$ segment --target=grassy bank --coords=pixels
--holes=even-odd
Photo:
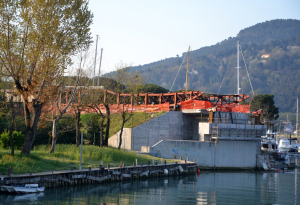
[[[125,123],[124,128],[133,128],[138,126],[152,119],[165,113],[165,111],[160,111],[162,112],[147,113],[143,112],[133,113],[132,117]],[[122,116],[119,114],[112,114],[111,116],[110,133],[109,135],[110,137],[116,133],[121,129],[122,121]],[[81,120],[83,124],[88,125],[89,123],[90,118],[96,114],[91,113],[89,114],[85,114],[81,115]],[[91,134],[93,131],[98,132],[100,132],[98,130],[90,130]],[[106,130],[104,127],[104,134]],[[93,126],[88,126],[91,127]]]
[[[41,145],[34,148],[29,156],[19,154],[21,153],[17,149],[15,152],[15,156],[8,155],[8,150],[0,149],[0,174],[5,175],[8,167],[12,166],[13,174],[19,174],[33,172],[40,172],[60,170],[70,170],[70,166],[75,169],[79,169],[80,155],[80,147],[76,147],[75,145],[70,145],[58,144],[54,154],[49,153],[50,146]],[[106,147],[102,148],[96,146],[88,145],[83,146],[82,168],[84,169],[90,167],[94,168],[98,168],[102,160],[103,161],[105,168],[108,163],[112,167],[119,166],[121,161],[127,165],[132,165],[137,158],[139,164],[141,162],[146,163],[154,158],[158,161],[160,159],[147,155],[139,155],[134,152],[130,151],[120,150],[113,148]],[[176,160],[168,160],[168,162],[173,162]]]

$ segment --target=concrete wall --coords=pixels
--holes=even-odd
[[[122,135],[123,138],[121,148],[129,149],[137,151],[141,151],[141,146],[152,146],[161,140],[166,140],[171,139],[175,140],[190,139],[191,141],[194,132],[193,125],[198,123],[193,123],[193,118],[188,115],[184,115],[183,113],[174,111],[170,111],[163,114],[134,128],[124,128],[124,131]],[[118,147],[119,143],[119,136],[120,132],[109,138],[108,145],[114,147]]]
[[[183,140],[192,139],[193,133],[193,118],[189,116],[183,114],[182,112],[170,111],[151,120],[137,127],[133,128],[132,133],[132,150],[140,151],[142,146],[152,146],[161,140],[166,140],[170,139],[175,140]]]
[[[218,139],[240,140],[252,140],[257,141],[256,137],[262,135],[265,131],[265,126],[259,125],[254,125],[246,124],[247,114],[243,113],[215,113],[215,117],[219,117],[225,119],[223,123],[202,123],[200,118],[201,114],[193,113],[186,114],[178,111],[170,111],[132,129],[128,128],[124,128],[122,148],[140,151],[142,146],[150,147],[162,140],[183,140],[206,141],[211,141],[212,127],[218,127]],[[119,141],[119,132],[109,139],[109,146],[118,147]],[[237,122],[239,124],[230,124],[232,120]]]
[[[132,146],[132,128],[124,128],[123,130],[122,137],[122,141],[121,148],[124,149],[131,150]],[[120,130],[119,132],[112,136],[108,139],[108,145],[112,147],[117,147],[119,146],[119,142]]]
[[[180,158],[181,155],[184,160],[188,157],[191,162],[194,158],[199,166],[207,167],[226,168],[224,167],[241,168],[256,168],[256,155],[260,153],[260,141],[226,141],[220,140],[216,142],[218,143],[211,142],[183,141],[165,140],[158,143],[154,146],[150,148],[150,155],[166,158]]]

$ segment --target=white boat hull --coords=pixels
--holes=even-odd
[[[1,186],[1,191],[12,192],[10,193],[16,192],[20,194],[35,193],[43,192],[45,188],[46,187],[38,187],[38,184],[27,184],[24,186]]]
[[[292,150],[292,148],[290,147],[279,147],[281,146],[278,147],[279,151],[284,152],[288,152]]]
[[[14,190],[15,187],[11,186],[7,186],[6,188],[8,192],[15,192],[15,188]]]
[[[45,188],[45,187],[34,188],[22,187],[15,187],[15,191],[18,193],[22,194],[33,193],[43,192]]]
[[[9,186],[1,186],[1,191],[7,192],[8,191],[7,187]]]

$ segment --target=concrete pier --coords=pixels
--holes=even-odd
[[[0,175],[0,185],[23,185],[32,183],[36,184],[40,184],[40,186],[48,187],[65,186],[76,185],[93,184],[106,183],[114,181],[130,180],[137,179],[141,177],[153,177],[168,176],[164,174],[164,169],[168,169],[168,175],[184,174],[191,172],[195,173],[197,168],[196,163],[187,161],[182,163],[166,163],[165,160],[162,164],[156,163],[151,165],[149,160],[148,164],[143,165],[143,164],[131,166],[127,166],[117,167],[109,168],[111,167],[103,168],[100,164],[99,168],[91,168],[83,170],[70,170],[47,172],[12,175],[10,176]]]

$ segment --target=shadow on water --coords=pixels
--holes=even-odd
[[[191,204],[297,204],[300,187],[300,170],[295,169],[295,172],[283,173],[251,173],[227,172],[223,173],[219,172],[201,172],[200,176],[194,175],[176,176],[172,177],[150,178],[132,181],[122,182],[116,182],[109,184],[82,186],[75,186],[58,188],[46,189],[44,193],[23,195],[8,195],[0,194],[0,204],[97,204]]]

